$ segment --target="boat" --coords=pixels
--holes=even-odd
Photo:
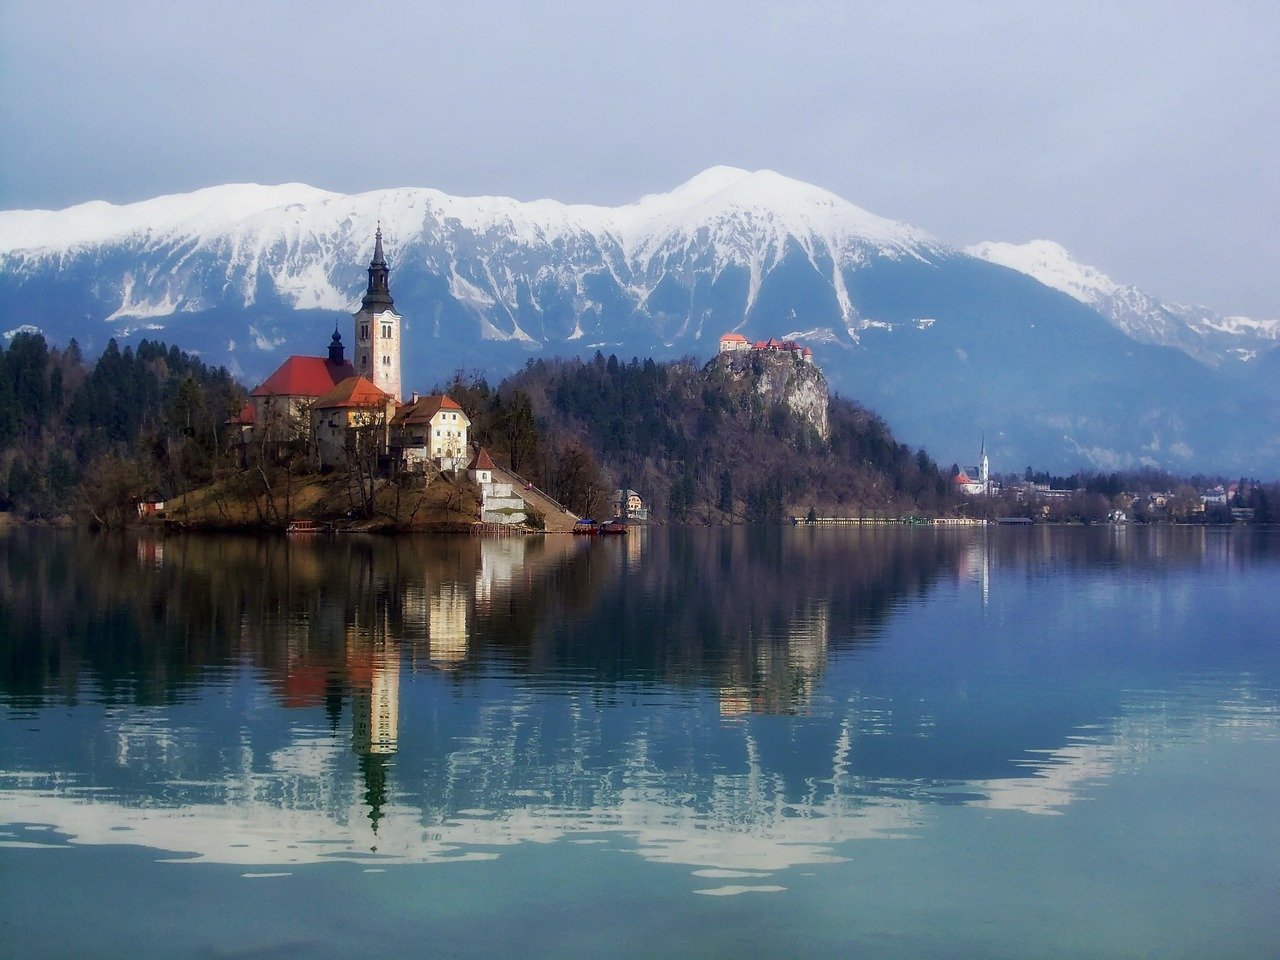
[[[599,531],[598,525],[594,519],[588,518],[582,518],[575,522],[572,533],[576,535],[596,535]]]
[[[319,534],[328,532],[328,526],[317,521],[309,520],[293,520],[286,526],[286,533],[290,535],[300,535]]]
[[[616,518],[600,525],[597,532],[601,535],[624,535],[628,533],[626,524],[621,520]]]

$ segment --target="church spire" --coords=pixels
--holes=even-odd
[[[378,313],[392,309],[394,305],[389,288],[389,268],[384,257],[380,221],[375,236],[375,250],[368,270],[369,278],[368,287],[363,299],[362,308]]]

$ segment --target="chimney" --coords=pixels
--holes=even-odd
[[[410,397],[409,404],[412,405],[416,404],[420,399],[419,395],[416,391],[411,393]]]

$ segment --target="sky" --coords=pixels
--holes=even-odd
[[[948,243],[1056,239],[1083,261],[1165,299],[1268,319],[1280,312],[1280,3],[1075,3],[638,2],[236,2],[168,3],[0,0],[0,209],[63,207],[92,199],[126,202],[228,182],[302,182],[341,192],[425,185],[452,193],[614,204],[670,189],[711,165],[767,168],[826,188],[869,210],[926,229]]]

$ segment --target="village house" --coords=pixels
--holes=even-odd
[[[352,375],[313,402],[310,409],[311,432],[314,439],[318,464],[323,469],[339,466],[354,456],[368,456],[375,459],[386,450],[390,425],[396,411],[396,401],[365,377]]]
[[[423,470],[427,461],[433,461],[442,469],[457,469],[462,466],[468,453],[468,436],[470,420],[460,406],[446,395],[436,395],[419,398],[414,394],[409,403],[400,408],[392,420],[389,442],[393,452],[401,457],[405,467],[412,470]]]
[[[649,511],[636,491],[629,489],[620,489],[615,491],[613,499],[614,515],[620,519],[644,522],[649,521]]]

